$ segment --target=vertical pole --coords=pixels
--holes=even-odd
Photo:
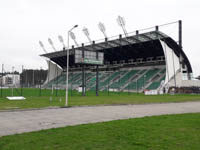
[[[50,60],[48,60],[48,81],[47,84],[48,82],[47,86],[49,84],[49,80],[50,70]]]
[[[58,94],[58,65],[56,63],[56,98]]]
[[[143,91],[144,89],[144,82],[145,74],[143,77]]]
[[[179,45],[181,48],[181,50],[183,46],[182,43],[182,20],[180,20],[178,21],[179,27],[178,26],[179,29],[178,31],[179,35]],[[181,54],[179,57],[180,67],[180,69],[182,68],[181,65],[182,65]],[[189,73],[188,74],[188,79],[190,80],[191,79]],[[183,70],[181,70],[181,71],[182,71]]]
[[[121,84],[120,86],[121,82],[120,80],[121,78],[121,72],[119,67],[119,83],[118,81],[119,85],[118,83],[119,88],[118,86],[119,95],[120,95],[120,91],[121,89],[120,88]],[[122,43],[121,45],[122,35],[120,33],[119,37],[120,41],[120,48],[122,51],[122,45],[121,47]]]
[[[39,75],[40,79],[40,91],[39,96],[41,96],[41,75],[42,67],[40,67],[40,71]]]
[[[73,78],[74,74],[73,71],[73,67],[71,70],[71,77],[72,75],[71,80],[71,96],[73,96]],[[72,45],[72,49],[74,52],[75,53],[74,45]]]
[[[108,91],[108,95],[110,94],[110,90],[109,92],[110,86],[110,82],[111,76],[111,72],[109,72],[109,78]]]
[[[155,26],[155,31],[158,32],[159,30],[159,26]],[[158,34],[156,34],[156,38],[158,38]]]
[[[119,67],[119,79],[118,84],[119,88],[118,86],[119,96],[120,94],[120,84],[121,72]]]
[[[107,93],[108,93],[109,87],[109,81],[110,80],[108,80],[107,81]],[[108,74],[108,78],[109,79],[109,74],[108,72],[107,76]],[[108,95],[109,95],[110,94],[108,94]]]
[[[128,71],[128,94],[130,94],[130,80],[129,82],[130,77],[130,73]]]
[[[33,75],[32,84],[34,88],[34,68],[33,70]]]
[[[155,26],[155,31],[159,31],[159,26]]]
[[[12,95],[13,97],[14,88],[13,90],[14,86],[13,88],[14,84],[14,67],[12,67]]]
[[[73,96],[73,90],[72,92],[73,88],[73,72],[72,72],[71,85],[71,96]]]
[[[146,73],[144,76],[144,89],[145,91],[146,81]]]
[[[96,96],[99,96],[99,67],[97,64],[96,69]],[[98,61],[98,51],[96,51],[96,58]],[[93,41],[93,48],[95,44],[95,41]]]
[[[84,82],[85,88],[84,87],[85,90],[85,94],[86,96],[87,83],[87,78],[88,74],[86,70],[85,75],[85,84]]]
[[[23,96],[23,66],[22,64],[22,68],[21,81],[21,96]]]
[[[137,95],[138,93],[138,80],[136,78],[136,85]]]
[[[99,66],[97,64],[96,69],[96,96],[99,96]]]
[[[82,64],[82,96],[85,96],[85,75],[84,64]],[[82,44],[82,48],[83,46],[82,51],[82,58],[84,61],[84,44]],[[84,63],[84,62],[83,61],[83,63]]]
[[[66,66],[66,97],[65,106],[68,106],[68,77],[69,63],[69,37],[70,31],[68,31],[67,45],[67,53]]]
[[[85,96],[85,74],[84,65],[82,63],[82,96]]]
[[[26,82],[25,86],[27,87],[27,70],[25,68],[25,84]]]
[[[182,22],[183,21],[179,20],[179,32],[178,30],[179,34],[179,45],[182,49]]]
[[[2,73],[1,80],[1,98],[3,95],[3,88],[2,90],[3,84],[3,69],[4,65],[2,63],[2,71],[1,75]]]
[[[178,36],[179,40],[179,45],[182,49],[182,22],[180,19],[178,22],[178,34],[179,38]],[[181,68],[182,65],[182,57],[180,53],[179,58],[180,70],[182,67]],[[181,71],[182,71],[182,70],[181,69]]]

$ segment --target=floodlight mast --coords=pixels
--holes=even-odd
[[[42,42],[40,41],[39,40],[39,44],[41,48],[42,48],[45,53],[47,53],[47,52]]]
[[[99,22],[98,26],[100,30],[103,34],[106,39],[107,37],[107,35],[105,31],[106,31],[105,27],[103,23]]]
[[[117,22],[119,26],[121,26],[125,36],[126,36],[127,38],[128,34],[125,27],[125,19],[123,17],[119,16],[118,15]]]
[[[50,37],[49,39],[48,37],[48,41],[50,45],[51,45],[53,50],[56,52],[57,51],[55,47],[54,46],[53,42]]]
[[[76,46],[78,47],[78,43],[77,43],[75,34],[71,31],[69,34],[70,34],[70,36],[73,40]]]
[[[78,25],[73,26],[69,31],[68,29],[68,34],[67,38],[68,36],[67,45],[67,60],[66,64],[67,62],[66,71],[66,98],[65,105],[67,108],[68,104],[68,84],[69,70],[69,35],[70,33],[73,29],[78,27]]]
[[[92,44],[92,41],[90,37],[88,29],[87,29],[85,26],[82,30],[85,35],[88,39],[91,44]]]

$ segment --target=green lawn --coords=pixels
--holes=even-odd
[[[110,91],[109,96],[107,92],[100,92],[100,96],[95,96],[95,92],[87,92],[87,96],[81,96],[81,94],[76,92],[73,92],[73,96],[71,96],[71,92],[69,92],[69,106],[73,106],[92,105],[101,105],[122,104],[134,104],[155,103],[175,102],[196,101],[200,101],[200,95],[167,95],[147,96],[143,95],[145,94],[127,93],[111,93]],[[39,89],[24,89],[24,95],[27,99],[23,101],[10,101],[5,98],[5,96],[0,98],[0,110],[11,109],[18,109],[35,108],[39,108],[53,106],[64,106],[65,96],[65,92],[64,90],[60,91],[59,90],[56,97],[55,91],[53,97],[53,101],[50,101],[51,90],[43,90],[41,96],[37,95],[39,91]],[[9,93],[9,89],[7,92]],[[59,100],[61,99],[62,101]]]
[[[200,150],[200,114],[166,115],[162,116],[148,117],[133,119],[113,121],[101,123],[89,124],[73,126],[69,126],[64,128],[50,129],[41,131],[8,136],[0,137],[0,150],[46,150],[44,149],[52,150],[118,150]]]

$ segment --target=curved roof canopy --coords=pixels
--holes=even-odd
[[[75,65],[74,57],[74,53],[75,49],[91,51],[99,51],[104,52],[104,62],[108,61],[108,62],[112,63],[113,61],[118,62],[122,61],[128,62],[129,59],[135,60],[139,58],[146,59],[150,57],[156,58],[156,57],[160,56],[164,56],[164,53],[161,45],[159,40],[163,40],[174,52],[177,56],[177,57],[181,58],[182,63],[186,65],[187,67],[188,73],[192,73],[192,69],[189,61],[187,57],[180,46],[170,37],[167,35],[159,31],[150,31],[152,32],[148,32],[131,36],[125,37],[121,37],[123,36],[119,35],[118,39],[110,40],[106,38],[103,42],[96,43],[93,40],[93,44],[87,45],[82,44],[82,46],[78,47],[74,47],[70,48],[70,53],[69,64],[70,66]],[[39,55],[49,58],[63,68],[66,68],[66,59],[67,51],[65,50]]]

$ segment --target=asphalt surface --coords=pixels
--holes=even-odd
[[[90,123],[101,122],[114,120],[143,117],[146,116],[151,116],[167,114],[195,113],[200,111],[200,102],[185,102],[183,103],[173,103],[155,104],[133,105],[129,105],[107,106],[97,106],[62,108],[49,109],[35,110],[20,111],[0,112],[0,136],[10,135],[12,134],[28,132],[35,131],[52,128],[63,127],[71,125],[85,124]]]

